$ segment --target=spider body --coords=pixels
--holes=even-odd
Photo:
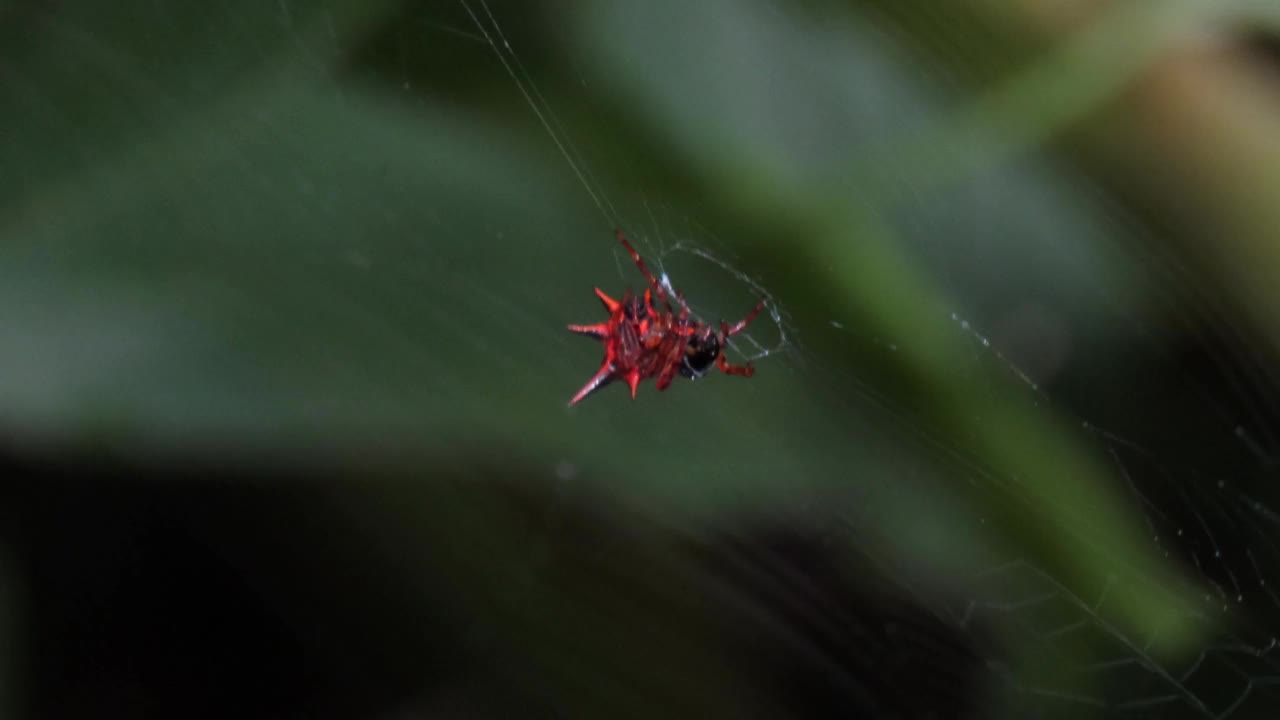
[[[750,377],[753,373],[752,365],[738,366],[728,363],[723,351],[727,339],[740,332],[751,322],[764,306],[762,299],[745,318],[732,326],[721,321],[719,331],[692,318],[681,292],[674,293],[679,310],[672,306],[666,287],[655,278],[620,229],[615,234],[650,285],[640,296],[626,292],[621,301],[615,300],[598,288],[594,291],[609,313],[609,319],[594,325],[568,325],[570,331],[599,339],[604,345],[605,357],[599,370],[570,401],[571,406],[618,378],[629,385],[634,400],[640,380],[656,377],[656,387],[661,392],[669,386],[677,373],[689,379],[698,379],[714,365],[726,374]],[[655,298],[661,307],[655,306]]]
[[[721,347],[719,339],[715,334],[711,333],[709,328],[705,328],[705,335],[696,335],[690,338],[686,352],[679,369],[681,375],[692,380],[702,377],[721,354]],[[747,376],[751,375],[748,371]]]

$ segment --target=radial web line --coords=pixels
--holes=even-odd
[[[458,0],[494,52],[526,101],[586,191],[611,227],[619,225],[611,202],[593,187],[582,167],[556,129],[558,119],[553,126],[554,115],[550,112],[550,107],[519,60],[497,21],[484,0],[479,1],[493,28],[492,34],[466,0]],[[513,61],[526,76],[523,80]],[[546,106],[545,112],[539,101]]]

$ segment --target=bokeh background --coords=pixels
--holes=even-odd
[[[735,0],[680,2],[234,0],[218,3],[3,1],[0,12],[0,717],[490,717],[1275,717],[1279,711],[1280,403],[1275,367],[1280,337],[1280,14],[1270,2]],[[565,402],[599,365],[600,347],[563,329],[603,317],[592,287],[616,294],[643,281],[612,239],[619,226],[709,321],[738,318],[762,295],[771,304],[729,356],[757,367],[750,381],[716,375],[631,399],[614,386],[569,409]]]

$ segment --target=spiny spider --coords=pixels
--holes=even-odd
[[[621,301],[614,300],[597,287],[594,291],[610,314],[607,321],[593,325],[569,325],[568,330],[598,339],[604,344],[605,356],[601,368],[568,403],[572,406],[617,378],[624,379],[629,386],[634,401],[640,380],[657,376],[656,389],[663,392],[670,384],[677,372],[690,379],[700,378],[713,363],[725,374],[752,377],[753,365],[736,366],[728,362],[723,351],[727,339],[741,332],[765,306],[763,298],[743,320],[731,326],[721,320],[719,331],[690,317],[690,311],[680,290],[675,292],[675,299],[680,308],[678,312],[673,308],[665,286],[657,280],[621,231],[615,229],[615,234],[649,283],[641,299],[627,290]],[[654,295],[665,310],[658,310],[653,303]]]

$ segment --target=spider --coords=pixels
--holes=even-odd
[[[594,291],[609,313],[608,321],[593,325],[568,325],[570,331],[598,339],[604,344],[605,356],[600,369],[568,403],[572,406],[616,379],[624,379],[629,386],[634,401],[640,380],[656,376],[656,389],[662,392],[670,385],[677,373],[690,379],[702,377],[712,364],[726,374],[751,377],[754,371],[752,364],[738,366],[728,363],[723,351],[727,339],[741,332],[765,306],[763,298],[742,320],[731,326],[721,320],[719,331],[690,317],[690,311],[680,291],[674,291],[679,312],[672,305],[666,287],[653,276],[639,254],[620,230],[615,230],[616,235],[650,285],[641,296],[632,296],[628,289],[619,302],[598,288]],[[654,306],[654,296],[665,309],[660,310]]]

